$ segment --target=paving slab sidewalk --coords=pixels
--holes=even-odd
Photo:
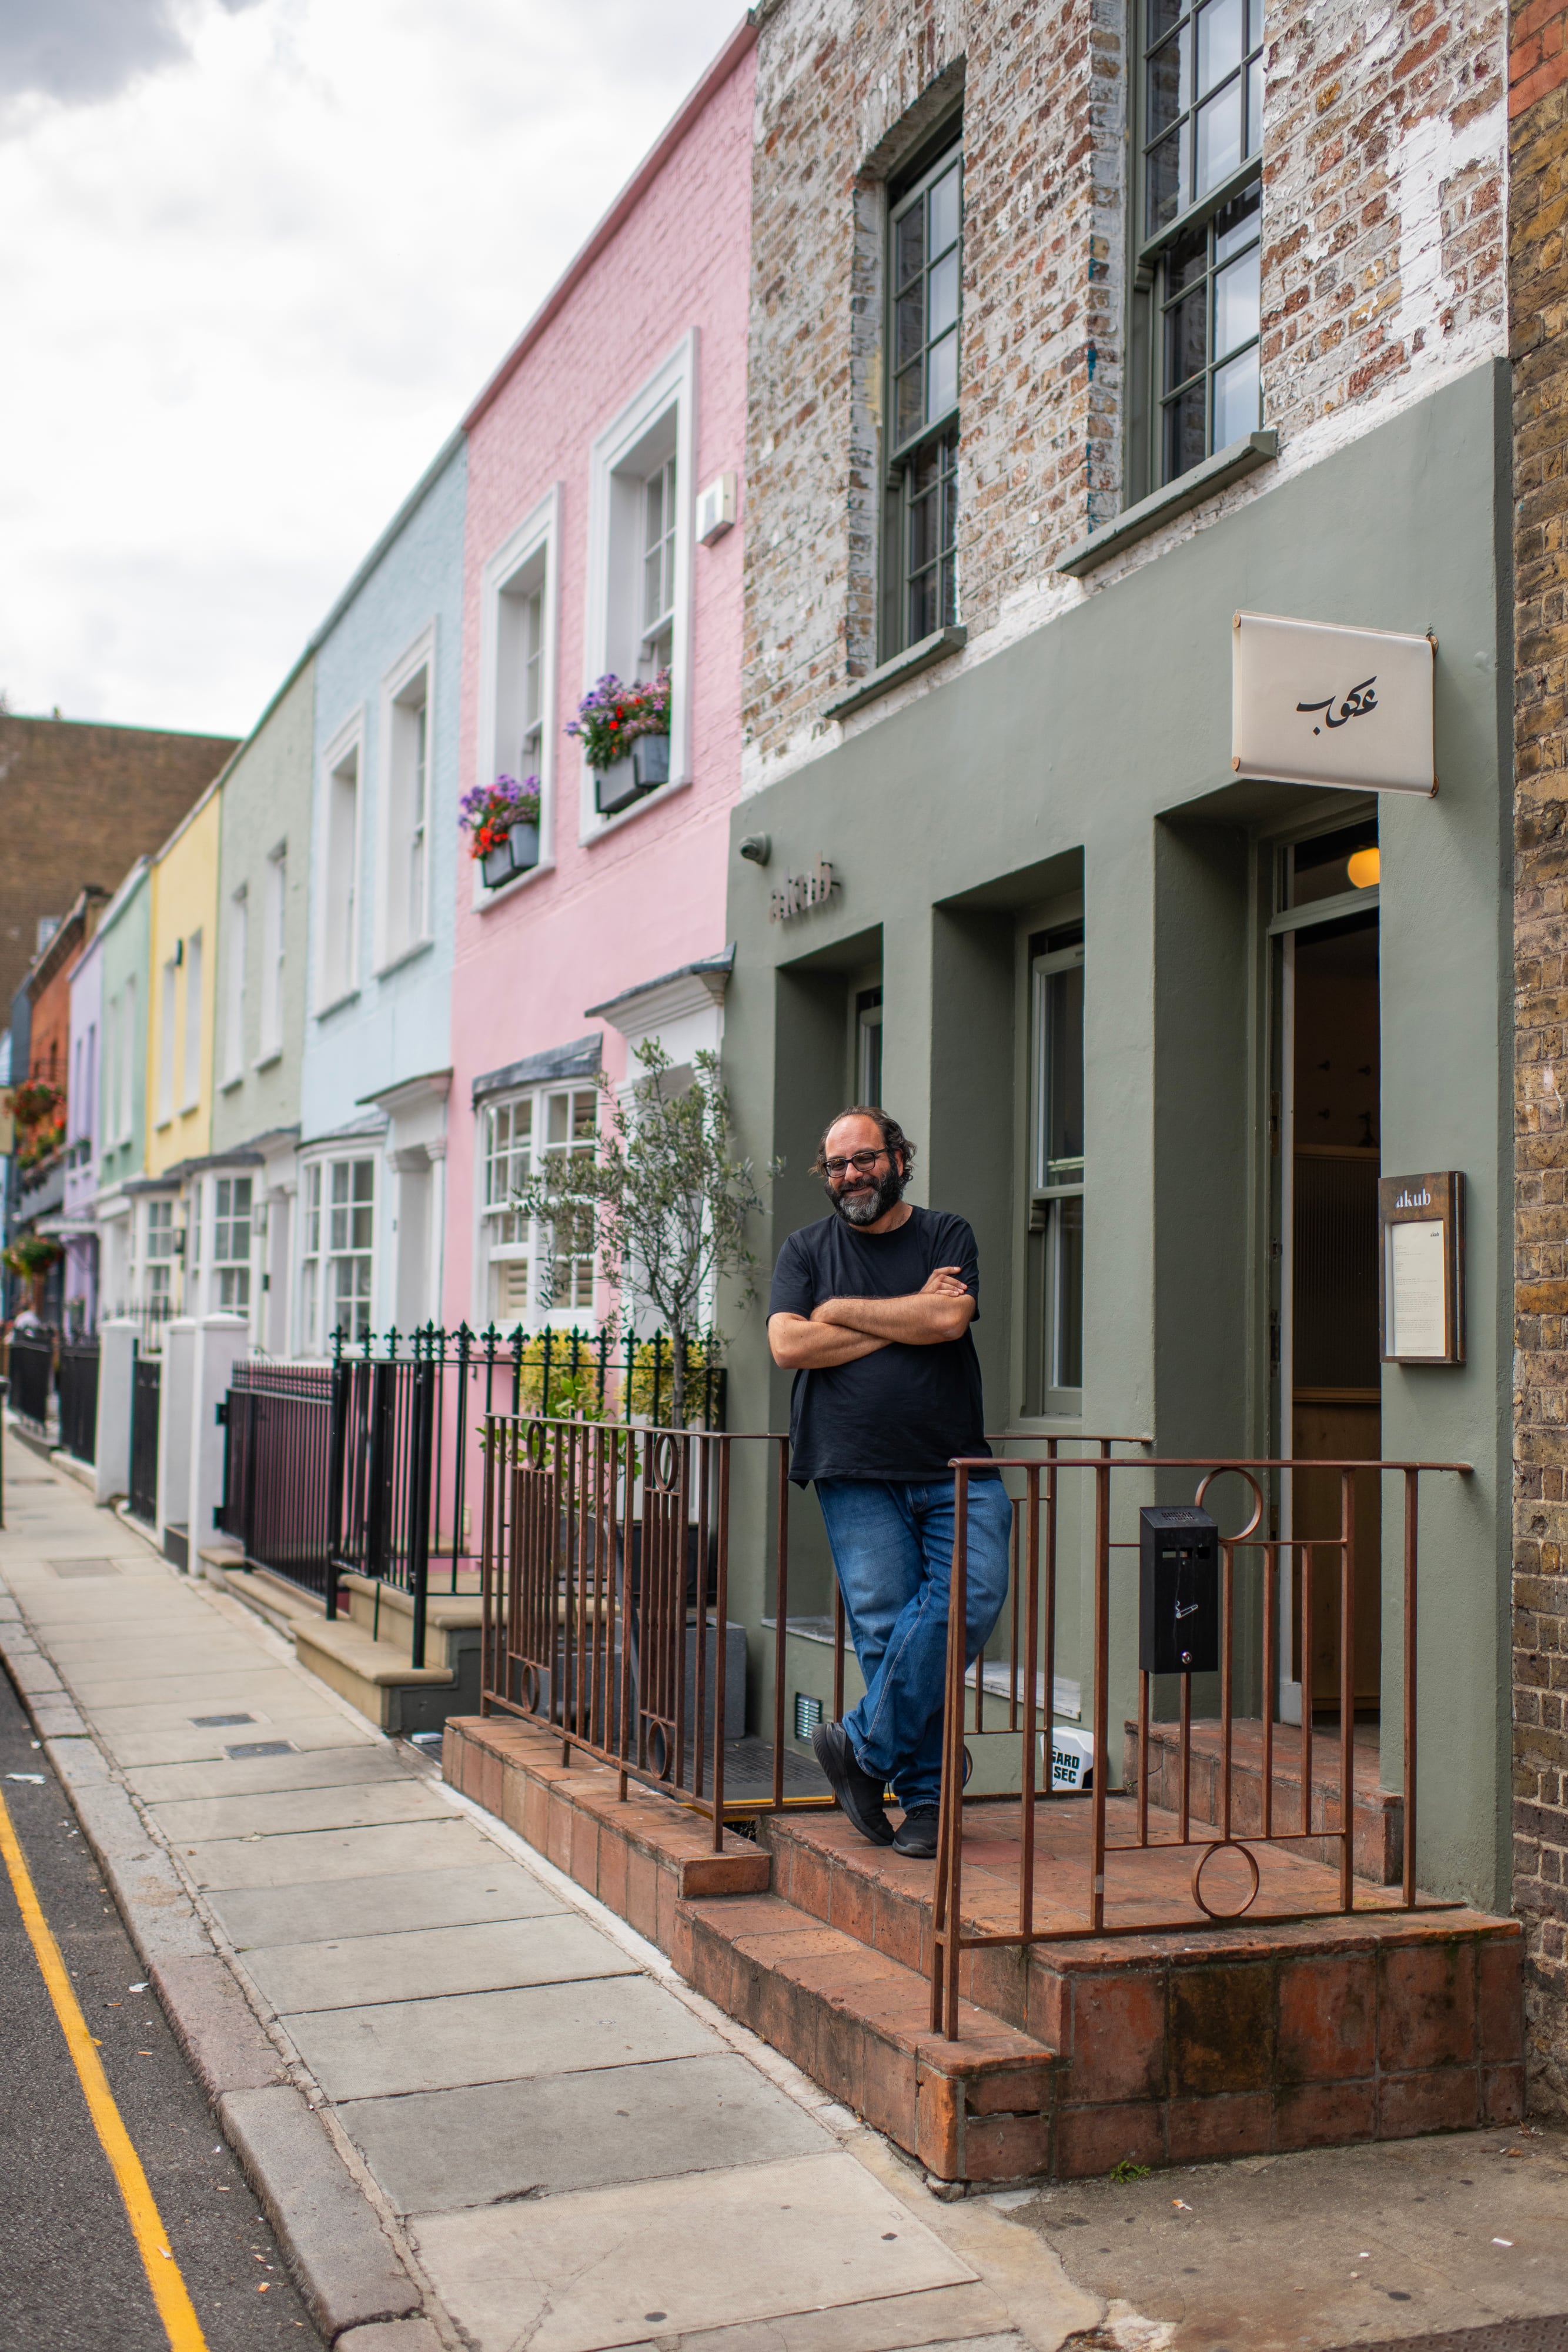
[[[1072,2286],[1050,2246],[982,2200],[939,2203],[910,2165],[754,2038],[686,1989],[661,1955],[442,1781],[428,1759],[382,1737],[298,1664],[284,1640],[223,1591],[183,1575],[74,1483],[23,1452],[7,1433],[6,1527],[0,1538],[0,1653],[74,1801],[159,1994],[266,2206],[323,2336],[347,2351],[592,2352],[625,2345],[722,2352],[883,2352],[963,2346],[966,2352],[1048,2352],[1107,2318],[1103,2300]]]

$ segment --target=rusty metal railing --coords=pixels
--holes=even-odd
[[[1011,1456],[956,1461],[941,1801],[934,1902],[931,2029],[956,2040],[961,1959],[966,1951],[1108,1936],[1223,1927],[1242,1919],[1271,1925],[1354,1912],[1355,1486],[1359,1476],[1399,1478],[1403,1501],[1402,1714],[1403,1836],[1398,1908],[1428,1907],[1416,1891],[1418,1507],[1422,1474],[1468,1474],[1468,1463],[1277,1459],[1113,1457],[1112,1440],[1086,1441],[1095,1451],[1066,1454],[1049,1438],[1044,1459]],[[1138,1672],[1138,1782],[1132,1797],[1110,1795],[1109,1697],[1112,1552],[1138,1550],[1138,1544],[1111,1538],[1113,1481],[1131,1471],[1154,1475],[1197,1471],[1199,1506],[1218,1476],[1238,1475],[1250,1490],[1254,1508],[1244,1527],[1219,1540],[1221,1619],[1217,1817],[1207,1836],[1194,1836],[1190,1803],[1192,1747],[1191,1678],[1180,1677],[1179,1799],[1174,1819],[1151,1824],[1151,1675]],[[998,1469],[1022,1475],[1025,1494],[1015,1504],[1009,1727],[1020,1732],[1019,1817],[1017,1924],[966,1929],[962,1912],[965,1810],[996,1801],[963,1791],[970,1669],[966,1658],[967,1489],[971,1475]],[[1056,1790],[1049,1764],[1039,1786],[1039,1672],[1043,1668],[1047,1735],[1051,1731],[1057,1619],[1058,1517],[1062,1482],[1069,1474],[1093,1482],[1093,1772],[1087,1800]],[[1261,1825],[1256,1835],[1233,1833],[1238,1555],[1260,1563]],[[1338,1821],[1314,1823],[1313,1614],[1316,1558],[1327,1552],[1338,1574]],[[1275,1753],[1291,1727],[1274,1723],[1280,1640],[1278,1593],[1281,1560],[1291,1563],[1300,1611],[1301,1688],[1296,1826],[1276,1821]],[[1082,1917],[1038,1921],[1036,1900],[1038,1808],[1088,1805]],[[1316,1908],[1254,1911],[1263,1880],[1256,1848],[1318,1849],[1337,1844],[1337,1881]],[[1324,1536],[1270,1533],[1265,1483],[1284,1473],[1338,1474],[1339,1531]],[[1194,1852],[1190,1904],[1177,1915],[1149,1902],[1123,1906],[1131,1916],[1107,1918],[1107,1862],[1124,1870],[1174,1851]],[[1222,1911],[1204,1895],[1203,1873],[1218,1853],[1239,1853],[1250,1885],[1239,1906]],[[975,1729],[984,1728],[985,1675],[973,1672]],[[1365,1903],[1386,1908],[1395,1898],[1379,1891]],[[1111,1840],[1112,1808],[1127,1842]]]
[[[633,1782],[663,1793],[708,1817],[719,1852],[726,1821],[827,1797],[787,1794],[784,1727],[789,1539],[789,1437],[488,1414],[482,1424],[483,1465],[481,1712],[513,1715],[560,1737],[564,1762],[576,1751],[618,1771],[622,1799]],[[737,1446],[772,1448],[776,1477],[772,1535],[777,1616],[770,1783],[764,1794],[727,1794],[725,1782],[731,1472]]]

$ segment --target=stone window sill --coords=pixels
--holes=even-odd
[[[1058,572],[1080,577],[1251,471],[1278,457],[1279,436],[1274,430],[1260,430],[1219,450],[1197,467],[1141,501],[1068,551],[1056,564]]]
[[[855,680],[844,693],[822,707],[823,718],[841,720],[883,696],[927,668],[962,650],[967,643],[967,627],[960,625],[947,626],[916,642],[862,678]]]

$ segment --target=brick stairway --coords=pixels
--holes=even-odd
[[[728,1831],[718,1853],[701,1817],[633,1788],[622,1803],[616,1773],[563,1754],[560,1739],[500,1717],[452,1718],[445,1728],[444,1773],[669,1954],[687,1979],[948,2183],[1101,2173],[1124,2159],[1147,2165],[1512,2122],[1523,2110],[1523,2033],[1519,1925],[1463,1908],[1406,1916],[1374,1890],[1358,1915],[1211,1930],[1190,1900],[1190,1857],[1153,1853],[1113,1864],[1107,1897],[1113,1922],[1187,1919],[1192,1924],[1097,1938],[1068,1936],[1082,1906],[1089,1807],[1081,1800],[1051,1804],[1036,1838],[1037,1922],[1047,1940],[967,1955],[957,2042],[928,2028],[932,1866],[867,1846],[831,1809],[764,1817],[756,1842]],[[1003,1799],[967,1809],[964,1885],[966,1928],[997,1930],[1017,1916],[1019,1806]],[[1328,1913],[1335,1881],[1315,1862],[1273,1848],[1263,1856],[1263,1900],[1275,1909]],[[1131,1802],[1111,1800],[1113,1838],[1129,1834]]]

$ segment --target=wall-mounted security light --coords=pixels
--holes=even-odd
[[[698,493],[696,501],[695,535],[699,544],[711,545],[733,527],[736,518],[737,475],[730,470],[717,477]]]
[[[771,845],[770,835],[766,833],[744,836],[739,845],[739,856],[759,866],[766,866],[770,857]]]

